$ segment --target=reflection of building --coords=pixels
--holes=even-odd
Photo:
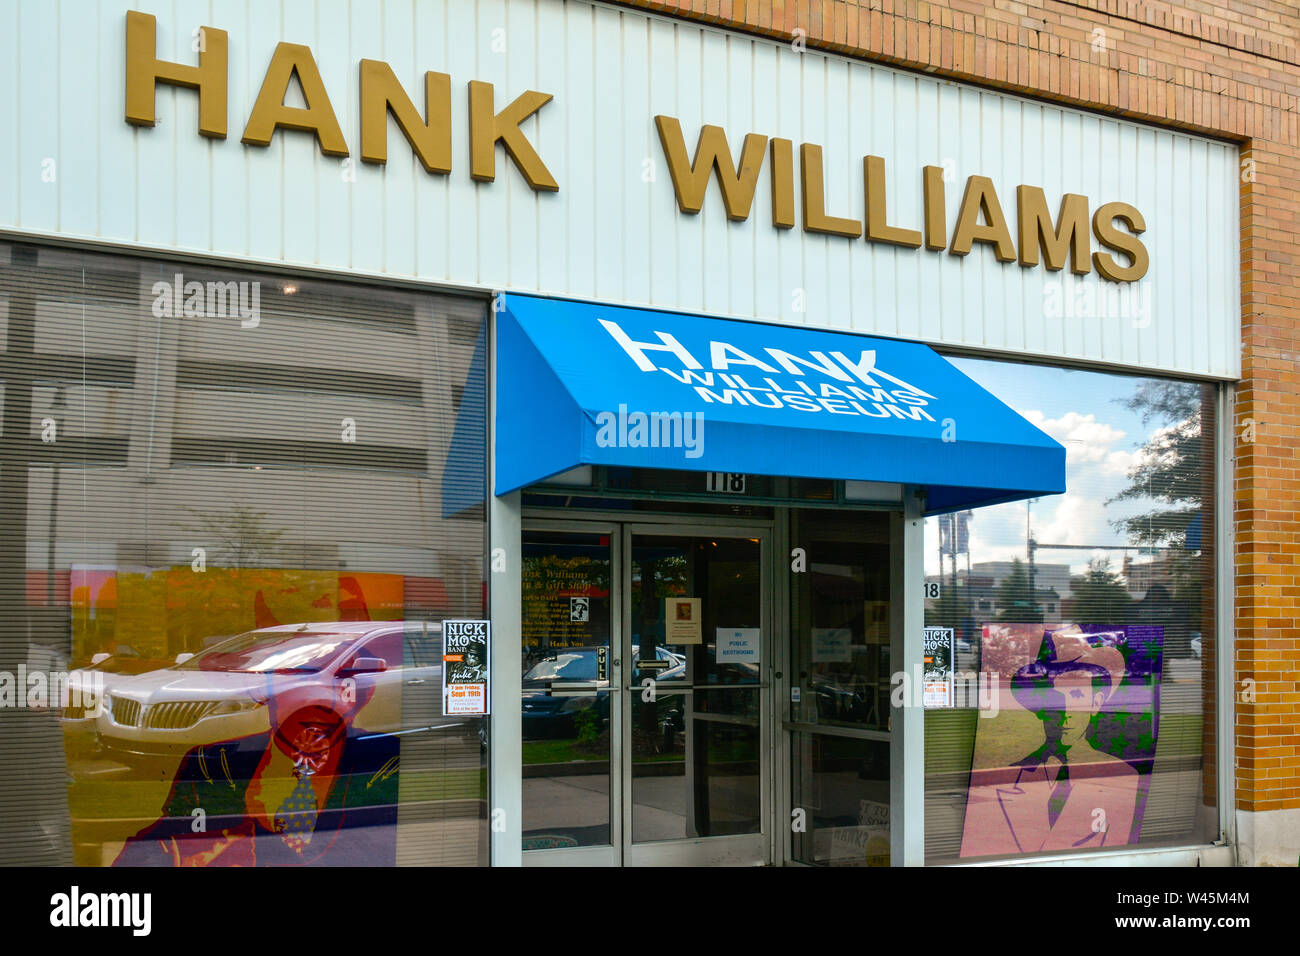
[[[1037,590],[1052,590],[1062,598],[1070,596],[1070,566],[1066,564],[1052,564],[1035,561],[1033,568],[1034,585]],[[994,588],[1002,583],[1012,574],[1016,564],[1011,561],[988,561],[972,564],[972,575],[985,575],[991,577]],[[1019,567],[1027,574],[1028,565],[1021,561]]]
[[[1016,563],[1009,561],[987,561],[972,564],[968,575],[966,568],[958,568],[955,584],[964,600],[969,603],[971,621],[981,623],[997,619],[998,607],[998,589],[1012,574]],[[1035,598],[1046,623],[1056,623],[1063,620],[1063,603],[1070,593],[1070,565],[1036,563],[1034,567]],[[926,575],[926,582],[939,584],[941,588],[954,586],[952,575]],[[932,598],[927,598],[927,607],[932,608],[938,603]],[[1027,565],[1022,562],[1020,566],[1022,573],[1028,574]]]
[[[182,771],[148,748],[109,755],[85,743],[104,720],[129,733],[187,731],[186,744],[203,741],[222,705],[266,721],[251,693],[231,704],[220,685],[201,682],[190,695],[132,708],[129,690],[159,679],[160,669],[239,634],[272,626],[315,622],[481,618],[484,599],[484,421],[482,346],[483,303],[306,278],[286,280],[260,273],[13,243],[0,245],[0,324],[5,346],[3,432],[28,439],[5,443],[0,502],[0,651],[13,654],[15,630],[34,643],[18,660],[47,662],[45,670],[85,665],[107,652],[105,709],[76,708],[42,727],[8,729],[23,741],[24,800],[41,810],[18,814],[61,836],[59,844],[18,850],[18,859],[87,864],[110,861],[119,842],[162,811],[150,796],[129,804],[109,798],[98,782],[136,763],[161,782]],[[410,780],[425,772],[478,774],[484,757],[476,723],[441,733],[429,701],[399,669],[436,662],[400,644],[373,673],[392,671],[402,690],[389,696],[392,763],[375,768],[392,783],[376,826],[403,828],[397,860],[472,863],[485,859],[484,815],[475,792],[432,805],[398,794],[396,752]],[[310,747],[335,733],[337,713],[318,703],[285,716],[281,726],[302,727],[294,746]],[[325,817],[339,808],[300,798]],[[329,745],[346,753],[363,745],[351,740]]]
[[[1172,592],[1175,586],[1175,575],[1178,556],[1178,551],[1164,551],[1152,559],[1144,561],[1135,561],[1130,554],[1125,554],[1122,567],[1122,574],[1129,592],[1135,599],[1140,600],[1156,585],[1160,585]]]
[[[33,448],[26,513],[28,604],[71,609],[74,659],[119,643],[155,659],[198,648],[208,638],[268,624],[310,620],[441,616],[481,603],[481,507],[444,521],[444,501],[479,476],[444,474],[483,313],[479,304],[315,282],[34,249],[27,277],[34,292],[35,362],[31,421]],[[168,314],[190,284],[201,293],[192,315]],[[248,307],[257,288],[257,321],[242,320],[234,305],[241,288]],[[224,308],[208,311],[209,287],[229,292]],[[55,435],[47,430],[59,395],[67,396]]]

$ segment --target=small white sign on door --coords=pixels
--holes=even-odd
[[[847,628],[812,628],[812,663],[846,663],[852,660],[851,644],[852,630]]]
[[[760,663],[760,628],[716,628],[716,663]]]

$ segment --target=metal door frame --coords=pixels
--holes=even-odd
[[[522,518],[522,532],[545,531],[609,535],[610,542],[611,579],[610,774],[610,845],[521,851],[524,866],[729,865],[748,863],[780,864],[775,816],[779,736],[774,729],[779,716],[775,691],[782,647],[774,632],[775,584],[781,579],[773,573],[774,545],[779,519],[717,519],[713,516],[683,516],[637,515],[635,522],[607,514],[578,518],[534,517],[530,508]],[[630,654],[631,614],[631,544],[633,535],[652,536],[757,538],[760,549],[760,654],[761,664],[759,735],[761,826],[759,834],[676,840],[636,844],[631,841],[631,750],[626,744],[626,729],[630,724],[631,695],[624,690],[622,665],[625,654]]]
[[[623,588],[622,568],[623,540],[618,523],[605,520],[565,519],[535,519],[525,516],[522,523],[520,555],[522,560],[522,535],[532,531],[547,531],[607,535],[610,543],[610,652],[612,657],[610,675],[610,709],[609,808],[610,842],[608,846],[596,846],[522,851],[522,865],[527,866],[568,866],[615,867],[622,864],[623,820],[622,732],[623,718],[621,675],[616,673],[617,652],[622,645],[623,615],[621,611]],[[518,772],[522,779],[523,767],[521,762]]]
[[[621,775],[625,783],[622,812],[624,819],[622,851],[624,866],[731,865],[760,865],[777,863],[774,852],[775,763],[774,740],[776,666],[775,651],[777,644],[773,630],[773,521],[760,526],[680,518],[676,521],[624,523],[622,541],[624,553],[620,601],[622,616],[620,655],[631,654],[631,558],[633,537],[710,537],[758,539],[759,548],[760,652],[759,714],[760,830],[757,834],[683,839],[634,844],[631,831],[631,749],[622,738]],[[631,693],[623,693],[621,726],[631,728]]]

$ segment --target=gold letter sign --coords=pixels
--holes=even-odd
[[[888,221],[886,163],[882,156],[863,156],[863,220],[828,214],[822,146],[807,141],[798,145],[801,204],[797,210],[793,140],[746,133],[736,159],[722,126],[701,125],[692,158],[678,118],[656,114],[653,119],[680,213],[697,216],[702,211],[711,182],[716,179],[727,218],[738,223],[749,220],[765,160],[769,160],[772,228],[793,229],[799,217],[805,232],[958,256],[969,256],[977,245],[1001,262],[1085,275],[1095,271],[1104,280],[1125,284],[1143,279],[1150,266],[1150,254],[1140,238],[1147,226],[1139,210],[1121,201],[1104,202],[1089,218],[1089,198],[1065,192],[1055,222],[1041,187],[1017,186],[1017,228],[1013,237],[992,179],[970,174],[953,222],[946,199],[947,169],[928,164],[920,176],[922,229]],[[198,90],[200,134],[219,139],[227,137],[228,34],[211,26],[199,28],[198,66],[158,59],[157,26],[153,15],[130,11],[126,15],[125,119],[129,124],[153,127],[158,83]],[[392,116],[426,173],[446,175],[452,171],[452,100],[450,75],[425,71],[423,116],[388,63],[364,58],[359,63],[359,123],[362,162],[382,166],[388,160],[388,118]],[[325,155],[347,157],[350,152],[310,47],[283,42],[277,45],[242,136],[244,145],[268,146],[278,128],[311,132]],[[560,188],[521,126],[554,98],[550,94],[527,89],[497,113],[492,83],[470,80],[468,120],[471,179],[482,184],[495,182],[498,143],[534,191],[555,192]],[[285,96],[296,77],[307,107],[286,106]],[[905,172],[895,183],[912,179]]]
[[[209,26],[200,28],[199,66],[193,66],[161,60],[156,57],[156,18],[151,15],[128,10],[126,26],[126,61],[125,120],[134,125],[151,127],[155,125],[155,90],[158,82],[199,90],[199,133],[207,137],[223,139],[227,136],[227,33]]]
[[[199,133],[221,139],[227,136],[228,62],[227,33],[207,26],[197,32],[199,64],[195,66],[158,59],[156,19],[151,15],[128,10],[126,24],[125,120],[136,126],[155,126],[155,92],[158,82],[195,89],[199,94]],[[452,172],[452,112],[451,79],[446,73],[425,72],[423,117],[388,63],[364,58],[359,63],[359,112],[361,160],[367,164],[386,165],[388,120],[391,114],[425,171],[434,175]],[[350,151],[311,49],[301,44],[278,42],[245,126],[241,142],[250,146],[268,147],[279,128],[313,133],[323,154],[346,158]],[[491,83],[469,82],[470,175],[476,181],[492,183],[496,175],[496,145],[500,143],[533,190],[558,192],[557,183],[520,126],[553,98],[550,94],[527,90],[498,113],[494,105],[494,89]],[[285,98],[296,79],[306,107],[287,106]]]

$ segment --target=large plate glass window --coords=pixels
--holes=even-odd
[[[1215,418],[1216,386],[1189,382],[956,358],[959,368],[1067,447],[1067,494],[933,517],[926,521],[926,625],[948,637],[955,655],[955,703],[926,712],[926,860],[931,863],[1007,856],[1212,842],[1219,837],[1215,763]]]
[[[475,301],[181,263],[13,244],[0,246],[0,340],[3,344],[3,453],[0,459],[0,673],[42,675],[46,690],[17,706],[0,708],[0,862],[168,865],[486,864],[486,718],[441,715],[442,620],[484,617],[484,307]]]

